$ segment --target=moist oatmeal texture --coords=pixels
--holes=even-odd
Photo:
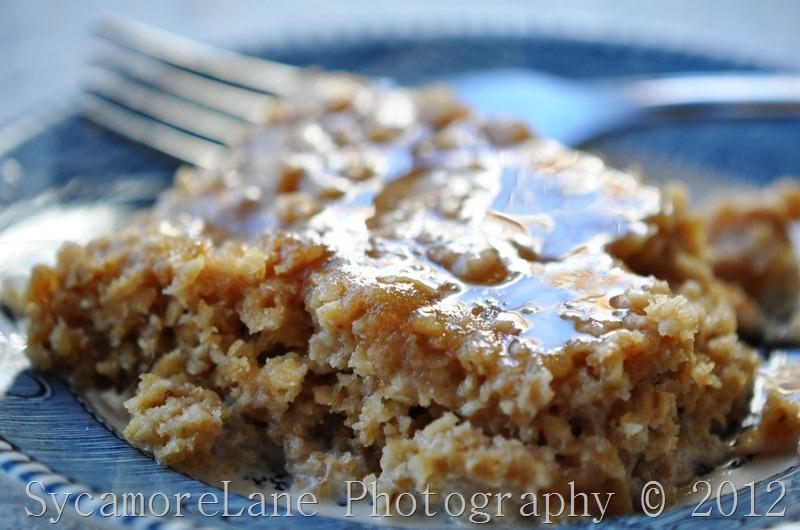
[[[342,492],[346,480],[376,480],[384,492],[497,492],[514,494],[578,491],[614,494],[608,512],[634,512],[643,483],[659,479],[670,496],[703,465],[718,463],[731,448],[724,434],[745,416],[758,357],[738,340],[736,312],[742,293],[715,277],[703,222],[690,214],[680,192],[661,193],[589,155],[568,150],[515,123],[481,118],[438,88],[410,91],[377,87],[347,77],[311,77],[304,92],[275,106],[268,122],[217,171],[180,170],[174,187],[129,227],[85,246],[66,245],[54,265],[35,268],[28,288],[29,356],[37,367],[64,372],[78,388],[118,392],[130,417],[124,436],[154,453],[161,462],[198,473],[213,460],[233,470],[261,465],[270,446],[282,449],[294,488],[331,496]]]
[[[712,265],[717,276],[733,282],[745,294],[738,305],[740,332],[762,342],[779,342],[797,343],[800,338],[800,267],[796,250],[798,243],[794,225],[800,218],[800,186],[796,179],[782,179],[762,190],[745,189],[736,191],[709,209],[707,225]]]

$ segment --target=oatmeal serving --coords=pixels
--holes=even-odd
[[[690,212],[683,192],[657,190],[587,154],[566,149],[514,122],[483,118],[437,87],[418,90],[390,89],[347,77],[313,74],[303,91],[275,106],[267,123],[215,170],[182,169],[157,203],[122,230],[84,246],[65,245],[53,266],[37,266],[30,279],[25,310],[29,321],[28,354],[36,367],[63,372],[78,389],[103,391],[125,405],[127,439],[153,453],[159,461],[197,475],[211,463],[231,472],[263,465],[277,446],[282,453],[295,490],[341,496],[348,481],[374,482],[387,497],[425,491],[507,493],[583,492],[609,495],[608,513],[635,512],[644,483],[659,479],[670,496],[701,467],[717,464],[731,453],[731,435],[746,416],[759,356],[738,338],[739,321],[760,309],[761,291],[736,284],[720,248],[709,246],[708,223]],[[715,242],[724,239],[724,225],[714,225]]]

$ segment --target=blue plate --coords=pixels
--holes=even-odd
[[[29,371],[23,354],[24,322],[15,321],[7,308],[0,312],[0,471],[18,483],[20,490],[34,484],[28,508],[35,513],[42,508],[32,496],[43,496],[43,490],[63,496],[69,492],[141,492],[146,496],[190,493],[195,500],[206,492],[222,497],[221,491],[161,466],[122,439],[80,397],[73,394],[56,376]],[[246,51],[288,63],[346,70],[373,76],[387,76],[410,86],[460,72],[502,67],[530,68],[578,78],[685,71],[758,69],[762,66],[659,49],[529,36],[484,36],[476,37],[361,39]],[[169,185],[179,162],[151,150],[134,144],[82,119],[66,105],[47,116],[47,125],[9,152],[0,153],[0,166],[25,177],[16,182],[13,178],[0,182],[0,242],[26,222],[50,211],[72,212],[68,222],[78,222],[83,233],[104,221],[106,210],[91,209],[99,204],[126,211],[148,205],[159,190]],[[653,178],[691,179],[700,174],[724,182],[764,184],[786,174],[800,175],[800,120],[700,123],[652,127],[611,136],[589,146],[618,166],[643,165]],[[787,463],[773,476],[755,482],[751,494],[725,492],[718,507],[715,500],[668,510],[653,519],[642,515],[604,521],[611,528],[697,528],[727,523],[744,528],[762,528],[769,524],[800,517],[800,468]],[[199,512],[196,503],[186,502],[180,508],[185,517],[102,517],[97,511],[87,519],[120,528],[172,529],[177,528],[369,528],[375,521],[346,519],[322,514],[311,517],[208,517]],[[0,278],[15,276],[37,258],[20,238],[16,243],[0,243]],[[774,511],[785,509],[784,518],[770,519],[765,512],[777,498],[775,480],[788,490]],[[236,513],[251,501],[231,494],[229,513]],[[286,479],[278,473],[264,478],[280,490]],[[97,498],[80,505],[85,513],[102,505]],[[41,241],[57,241],[61,236],[41,232]],[[739,504],[734,514],[725,516],[735,496]],[[711,516],[698,518],[691,513],[708,509]],[[3,260],[2,253],[19,257],[16,261]],[[595,528],[591,523],[570,528]],[[176,514],[174,501],[167,513]]]

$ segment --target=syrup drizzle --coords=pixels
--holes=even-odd
[[[438,293],[439,302],[481,306],[514,323],[515,332],[508,338],[538,352],[556,352],[569,340],[595,340],[594,336],[576,331],[576,322],[608,322],[621,319],[626,313],[614,303],[626,290],[643,290],[653,281],[627,271],[604,250],[605,245],[628,234],[643,234],[647,229],[646,219],[660,210],[660,193],[627,174],[611,170],[593,156],[570,151],[550,141],[518,134],[521,125],[487,121],[468,113],[446,122],[410,92],[354,87],[350,103],[335,109],[306,102],[297,113],[275,121],[242,147],[230,169],[214,172],[196,171],[183,180],[182,192],[164,197],[155,210],[161,219],[189,216],[245,239],[274,228],[314,233],[347,262],[352,273],[388,282],[406,283]]]

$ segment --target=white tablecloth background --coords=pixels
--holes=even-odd
[[[69,0],[0,0],[0,146],[9,139],[3,136],[4,127],[32,113],[43,104],[79,90],[81,65],[90,45],[88,32],[94,19],[104,11],[117,11],[189,36],[225,46],[274,42],[316,34],[330,34],[332,29],[342,35],[379,32],[384,28],[405,31],[419,26],[427,31],[447,32],[464,23],[476,28],[494,19],[512,20],[515,28],[576,37],[658,45],[732,57],[753,58],[788,67],[800,68],[800,1],[788,0],[605,0],[456,0],[404,0],[400,1],[366,0],[340,1],[331,0],[249,1],[176,0],[172,1],[140,0],[131,1]],[[20,486],[0,477],[0,530],[44,529],[54,527],[47,520],[26,517],[25,507],[37,508]],[[56,528],[75,530],[87,528],[85,521],[62,521]]]

